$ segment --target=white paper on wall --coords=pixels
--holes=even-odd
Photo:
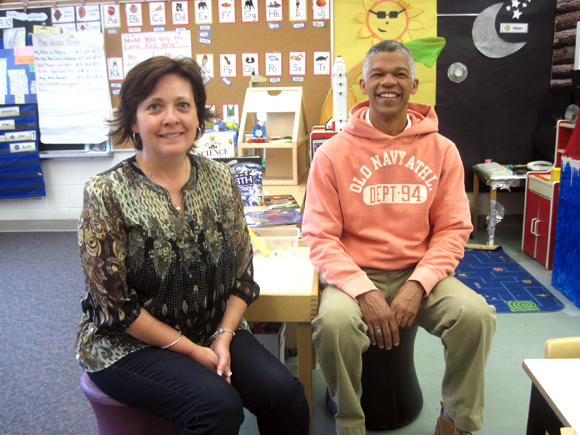
[[[43,142],[49,144],[100,143],[108,139],[108,128],[105,121],[110,118],[111,108],[110,96],[108,86],[103,34],[88,32],[47,35],[33,35],[34,55],[36,72],[40,135]]]

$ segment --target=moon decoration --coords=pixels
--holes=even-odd
[[[513,43],[509,43],[501,39],[497,33],[495,26],[495,20],[498,13],[502,7],[504,3],[497,3],[483,10],[477,17],[474,22],[472,30],[472,36],[475,47],[484,55],[490,58],[502,58],[510,55],[521,49],[527,42]]]

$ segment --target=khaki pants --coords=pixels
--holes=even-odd
[[[443,345],[446,365],[442,386],[442,397],[447,411],[459,429],[473,431],[481,429],[483,421],[484,395],[484,372],[496,326],[495,307],[488,305],[484,298],[452,276],[448,276],[437,284],[427,298],[423,299],[415,322],[431,334],[440,338]],[[360,404],[361,390],[362,355],[371,344],[358,302],[333,285],[327,285],[322,292],[318,316],[313,321],[313,339],[321,369],[327,382],[331,396],[338,406],[338,412],[335,417],[337,433],[341,435],[365,435],[365,418]],[[390,304],[400,288],[412,274],[414,266],[405,270],[391,271],[364,269],[367,274]],[[421,361],[422,365],[430,361]]]

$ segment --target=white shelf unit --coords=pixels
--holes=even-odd
[[[303,91],[301,87],[266,87],[264,88],[248,88],[246,92],[240,127],[237,151],[239,156],[250,155],[260,155],[266,162],[263,178],[263,185],[298,185],[303,177],[307,172],[309,164],[309,137],[307,133],[306,118],[304,107]],[[246,134],[251,134],[258,121],[258,113],[266,113],[266,143],[246,143]],[[272,141],[272,137],[292,137],[288,140],[278,140]]]

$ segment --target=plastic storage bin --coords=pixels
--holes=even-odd
[[[297,254],[298,242],[300,235],[300,229],[293,227],[282,227],[261,227],[257,228],[253,227],[252,230],[255,234],[251,239],[254,256],[269,257],[273,257],[292,256]]]

